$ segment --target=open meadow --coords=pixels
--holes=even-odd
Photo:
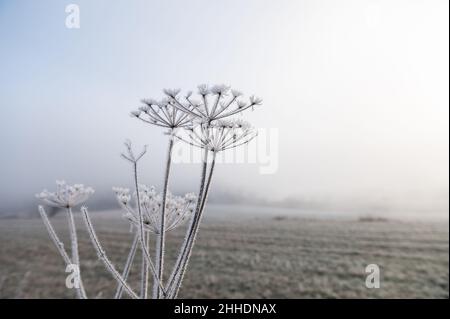
[[[227,217],[210,215],[204,220],[185,281],[180,294],[180,298],[449,298],[449,235],[448,222],[340,219],[318,219],[289,216],[256,216],[234,214]],[[65,287],[65,267],[47,233],[41,219],[0,219],[0,298],[72,298],[76,294]],[[79,215],[77,215],[80,241],[81,270],[86,290],[90,298],[111,298],[116,284],[97,257]],[[115,265],[121,271],[132,240],[127,224],[117,212],[92,214],[94,224],[106,251]],[[365,285],[365,267],[369,264],[378,264],[381,270],[381,288],[368,290]],[[174,244],[182,240],[184,227],[169,234],[167,253],[172,263],[175,257]],[[52,219],[56,229],[66,243],[68,238],[66,220],[61,213]],[[137,288],[141,256],[137,256],[131,275]]]

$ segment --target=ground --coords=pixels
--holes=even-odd
[[[448,222],[421,222],[390,220],[324,219],[302,218],[290,216],[252,216],[240,217],[236,215],[206,218],[202,226],[186,278],[180,294],[181,298],[449,298],[449,233]],[[75,293],[65,287],[65,266],[49,238],[40,219],[2,219],[0,223],[0,298],[73,298]],[[98,259],[81,220],[78,215],[82,275],[89,298],[109,298],[113,296],[116,284]],[[115,214],[109,218],[106,213],[93,214],[93,221],[105,250],[120,271],[123,266],[132,238],[126,222]],[[365,287],[366,276],[365,269],[368,264],[377,264],[381,270],[381,288],[369,289]],[[176,256],[175,247],[183,238],[184,228],[169,234],[167,252],[170,266]],[[67,229],[64,214],[51,219],[61,237],[67,243]],[[139,269],[140,262],[138,257],[132,272],[133,287],[138,291]]]

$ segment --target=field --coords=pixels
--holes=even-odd
[[[226,218],[210,216],[205,219],[181,293],[180,298],[449,298],[449,233],[448,222],[421,222],[386,220],[331,219],[317,219],[288,216],[252,216],[240,217],[236,213]],[[75,293],[65,287],[65,267],[39,219],[2,219],[0,223],[0,298],[73,298]],[[111,298],[116,285],[97,257],[82,223],[78,218],[82,275],[89,298]],[[132,238],[127,225],[117,212],[93,214],[93,221],[106,251],[118,269],[122,269]],[[365,285],[365,267],[369,264],[378,264],[381,270],[381,288],[368,290]],[[175,256],[174,245],[183,239],[183,228],[168,236],[168,254],[172,263]],[[67,244],[67,230],[65,217],[61,215],[51,219],[58,232]],[[139,257],[132,271],[132,279],[138,292]]]

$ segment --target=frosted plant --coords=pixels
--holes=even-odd
[[[119,273],[108,257],[102,246],[96,233],[86,206],[81,208],[82,216],[94,247],[99,257],[118,284],[114,297],[119,300],[125,291],[131,298],[148,298],[149,272],[153,278],[153,298],[177,298],[193,249],[208,198],[218,153],[249,143],[256,135],[256,131],[246,122],[240,119],[225,119],[261,104],[262,100],[251,95],[247,103],[241,98],[242,94],[225,85],[217,85],[210,87],[201,84],[198,88],[198,101],[190,91],[182,98],[178,89],[166,89],[162,92],[167,96],[159,102],[153,99],[143,100],[144,105],[136,111],[131,112],[131,116],[144,122],[166,129],[169,137],[163,187],[159,194],[154,188],[139,184],[138,164],[148,150],[146,146],[136,156],[129,141],[125,142],[126,152],[120,155],[132,165],[134,188],[133,192],[125,188],[113,188],[119,205],[124,209],[124,215],[130,224],[134,235],[123,271]],[[66,264],[79,264],[78,248],[76,230],[71,207],[84,203],[94,191],[81,185],[68,186],[63,182],[58,182],[56,192],[52,193],[45,190],[37,195],[46,204],[66,209],[68,214],[73,256],[69,257],[48,218],[43,207],[39,205],[39,211],[51,237]],[[187,194],[183,196],[172,195],[169,190],[169,184],[172,160],[172,152],[175,141],[181,141],[202,149],[203,157],[198,194]],[[166,283],[164,283],[165,235],[169,232],[189,221],[184,239],[180,246],[178,256]],[[128,283],[130,270],[139,248],[142,254],[140,295],[136,293]],[[149,247],[151,235],[156,237],[155,257],[150,256]],[[78,297],[87,298],[80,276],[80,286],[77,290]],[[212,161],[208,162],[208,156],[212,156]]]
[[[150,124],[170,129],[174,129],[182,127],[189,127],[191,124],[191,118],[189,114],[185,112],[173,107],[169,99],[162,99],[161,101],[157,101],[152,99],[145,99],[141,101],[146,105],[141,107],[136,111],[131,112],[131,116],[135,117],[144,122]],[[176,94],[176,91],[171,91],[170,90],[171,94]]]
[[[55,193],[45,190],[35,196],[48,205],[55,207],[66,209],[69,226],[69,230],[70,234],[72,255],[71,260],[68,256],[61,241],[59,239],[43,207],[39,207],[40,214],[44,221],[47,229],[58,250],[62,256],[66,264],[67,265],[72,264],[77,265],[80,269],[79,260],[78,241],[76,228],[73,215],[72,208],[77,205],[82,204],[95,192],[91,187],[86,187],[80,183],[73,186],[68,185],[63,181],[56,181],[57,188]],[[83,299],[87,298],[80,275],[79,281],[80,285],[76,290],[79,298]]]
[[[235,90],[230,90],[230,87],[225,85],[215,85],[210,88],[205,84],[203,84],[198,86],[198,92],[199,100],[194,99],[192,91],[190,91],[182,98],[179,97],[180,90],[176,89],[167,89],[163,91],[167,96],[169,98],[170,104],[190,115],[195,119],[200,120],[200,122],[209,124],[216,120],[218,120],[235,115],[249,109],[262,104],[262,99],[254,96],[250,96],[248,103],[240,99],[242,92]]]
[[[143,202],[141,202],[141,192],[139,187],[137,162],[144,156],[147,151],[147,146],[143,146],[145,147],[137,157],[132,150],[132,146],[130,141],[125,141],[126,153],[122,153],[121,156],[132,164],[133,170],[134,182],[136,195],[137,209],[138,231],[137,231],[142,251],[143,258],[142,267],[141,292],[141,298],[147,299],[148,271],[149,266],[154,276],[154,288],[158,293],[158,298],[161,294],[165,296],[165,291],[162,282],[162,277],[159,273],[159,270],[154,266],[148,250],[149,248],[149,237],[145,232],[144,227]],[[164,209],[162,209],[161,216],[165,215]],[[169,148],[169,154],[171,154],[171,145]],[[165,196],[164,198],[163,204],[165,207]],[[174,144],[172,138],[170,144]],[[168,179],[168,172],[167,177]]]
[[[167,135],[169,135],[169,139],[164,178],[161,207],[162,208],[159,220],[159,232],[157,233],[156,250],[156,271],[160,283],[162,283],[164,270],[165,238],[166,225],[166,215],[165,211],[167,207],[166,204],[168,193],[170,176],[172,161],[172,154],[174,143],[174,133],[180,128],[189,127],[191,124],[191,118],[190,114],[184,112],[175,107],[171,104],[169,99],[164,99],[159,102],[152,99],[147,99],[142,101],[146,105],[139,108],[139,110],[131,112],[131,116],[139,119],[144,122],[168,129]],[[161,294],[160,287],[155,283],[153,286],[153,297],[157,299]],[[178,90],[164,90],[169,94],[174,95],[178,94]]]
[[[246,144],[256,137],[257,133],[247,122],[240,120],[219,120],[211,124],[201,124],[188,130],[188,140],[182,137],[176,136],[181,140],[191,145],[198,147],[203,148],[204,153],[199,195],[196,208],[195,213],[187,232],[173,272],[171,274],[167,288],[169,298],[176,298],[182,282],[193,248],[209,193],[213,174],[215,166],[217,153]],[[209,151],[212,153],[212,160],[208,171],[207,160]]]
[[[80,204],[83,204],[95,191],[90,187],[86,187],[82,184],[76,184],[72,186],[67,185],[65,181],[57,181],[56,183],[57,187],[56,192],[51,192],[44,190],[40,193],[36,194],[36,197],[41,200],[45,203],[50,206],[61,208],[65,208],[69,209]]]
[[[236,147],[247,143],[257,135],[253,127],[249,123],[239,119],[235,119],[233,120],[220,120],[208,126],[204,125],[200,125],[195,127],[192,127],[187,131],[188,139],[184,138],[181,136],[175,136],[179,139],[189,144],[197,147],[204,148],[214,153]]]
[[[156,234],[160,234],[160,214],[162,203],[162,194],[156,192],[154,187],[150,187],[143,185],[139,186],[141,209],[143,213],[144,231]],[[165,217],[165,231],[168,232],[183,224],[189,217],[193,213],[196,196],[191,193],[187,194],[183,197],[179,196],[175,196],[170,193],[168,193],[166,204]],[[130,221],[132,226],[137,228],[139,225],[139,216],[136,207],[131,204],[131,197],[129,189],[125,188],[114,188],[118,202],[124,208],[125,212],[124,217]],[[133,197],[138,198],[135,193]]]

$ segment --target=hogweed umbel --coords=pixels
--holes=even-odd
[[[223,84],[219,85],[215,85],[210,88],[206,84],[198,85],[198,100],[193,98],[193,94],[190,90],[184,97],[180,97],[181,90],[177,89],[167,89],[163,91],[169,99],[169,101],[174,107],[179,109],[192,116],[193,119],[196,119],[203,123],[209,124],[217,120],[223,119],[240,113],[251,108],[251,109],[262,104],[262,99],[254,96],[250,97],[248,102],[241,99],[242,93],[236,90],[231,90],[229,86]]]
[[[62,208],[71,208],[78,205],[85,203],[94,192],[93,188],[89,187],[86,187],[82,184],[69,185],[64,181],[56,181],[56,192],[51,192],[44,190],[36,195],[37,198],[41,200],[46,204],[53,207]]]
[[[144,184],[139,186],[141,208],[143,215],[144,231],[156,234],[160,234],[160,224],[162,200],[163,196],[162,193],[157,193],[154,187],[149,187]],[[165,232],[171,231],[184,223],[194,211],[194,204],[197,198],[193,193],[189,193],[184,196],[178,196],[168,193],[166,204],[165,217],[166,221],[165,228]],[[124,216],[133,226],[137,228],[139,224],[139,218],[136,207],[138,204],[132,205],[132,197],[137,198],[137,194],[130,195],[130,189],[117,187],[113,189],[116,195],[117,200],[124,209]]]

